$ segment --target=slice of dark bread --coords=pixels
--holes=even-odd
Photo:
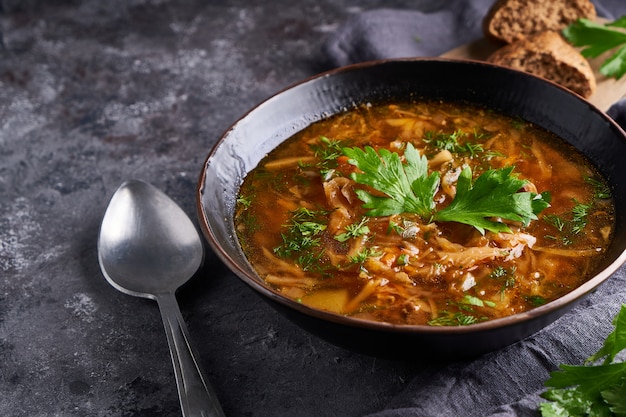
[[[596,19],[596,8],[590,0],[499,0],[494,3],[485,16],[482,22],[485,37],[491,39],[510,43],[530,35],[548,30],[559,31],[580,18]]]
[[[587,60],[556,31],[545,31],[527,37],[500,48],[487,58],[488,62],[521,70],[539,76],[557,83],[575,92],[584,97],[590,97],[596,89],[596,80],[592,69]]]

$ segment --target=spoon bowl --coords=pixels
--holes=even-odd
[[[112,286],[126,294],[156,300],[160,309],[170,349],[183,415],[190,416],[218,417],[224,415],[216,395],[199,365],[184,321],[175,297],[176,290],[193,276],[202,264],[204,257],[203,245],[197,230],[189,218],[179,206],[161,191],[146,182],[132,180],[124,183],[115,192],[103,217],[98,240],[98,258],[103,275]]]
[[[158,293],[174,292],[194,275],[203,262],[204,250],[196,228],[183,211],[166,195],[148,183],[134,180],[122,184],[112,197],[102,222],[99,243],[99,261],[105,278],[117,289],[130,295],[154,299]]]

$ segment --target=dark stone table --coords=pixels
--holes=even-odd
[[[96,245],[99,224],[111,194],[126,178],[146,179],[170,195],[196,222],[195,187],[205,156],[224,130],[249,108],[283,88],[327,68],[320,48],[326,36],[350,14],[377,7],[429,7],[437,1],[335,0],[209,1],[191,0],[0,0],[0,416],[179,416],[180,410],[164,332],[156,303],[121,294],[107,284],[98,267]],[[338,348],[302,331],[276,313],[209,253],[203,271],[177,295],[182,311],[205,368],[228,416],[356,416],[380,410],[425,364],[396,362],[368,357]]]

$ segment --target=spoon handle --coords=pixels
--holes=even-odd
[[[174,294],[168,293],[157,295],[156,298],[164,324],[174,369],[182,411],[183,417],[223,417],[224,415],[216,394],[204,374],[194,352],[186,325],[183,318]]]

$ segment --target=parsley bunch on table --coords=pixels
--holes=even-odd
[[[472,226],[482,233],[486,230],[497,232],[511,232],[507,225],[492,218],[500,218],[528,225],[531,220],[537,219],[537,214],[549,206],[550,197],[548,193],[539,194],[519,191],[527,182],[512,174],[513,167],[488,170],[473,181],[471,168],[465,167],[458,178],[456,196],[447,207],[437,211],[434,199],[440,183],[440,172],[428,172],[428,161],[409,142],[404,150],[404,164],[399,154],[382,148],[378,153],[372,147],[358,148],[342,148],[343,153],[349,158],[349,163],[361,170],[352,174],[351,178],[358,183],[369,186],[378,192],[377,194],[361,189],[356,191],[359,198],[365,203],[363,207],[369,210],[366,214],[370,216],[387,216],[396,214],[411,213],[416,214],[428,221],[458,222]]]
[[[626,416],[626,362],[616,360],[616,355],[626,348],[626,305],[622,305],[621,309],[613,322],[615,328],[608,336],[600,350],[589,358],[584,365],[560,365],[560,370],[552,372],[550,378],[544,383],[549,388],[542,396],[552,402],[544,402],[540,404],[540,410],[543,417],[563,417],[567,416],[576,417],[595,417]]]
[[[584,57],[591,58],[595,58],[615,48],[619,48],[604,61],[600,68],[600,73],[608,77],[621,78],[626,72],[626,31],[626,15],[615,21],[605,24],[597,23],[587,19],[579,19],[564,29],[562,32],[565,38],[573,45],[577,47],[582,47],[581,53]]]

